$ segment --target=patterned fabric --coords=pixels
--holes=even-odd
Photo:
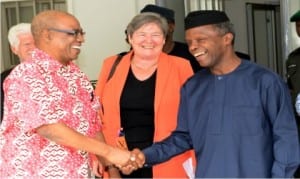
[[[93,88],[88,79],[79,69],[75,64],[71,63],[65,67],[42,51],[35,49],[31,61],[23,63],[15,68],[4,83],[5,99],[4,116],[0,131],[0,178],[14,177],[37,178],[87,178],[89,171],[88,164],[89,158],[87,152],[59,145],[42,137],[35,132],[35,128],[45,124],[57,123],[59,122],[64,123],[71,128],[87,136],[93,137],[100,129],[100,124],[96,112],[99,108],[99,101],[94,96]]]

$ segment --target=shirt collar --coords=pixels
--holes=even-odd
[[[72,62],[71,62],[67,65],[63,65],[57,61],[57,60],[53,58],[48,54],[45,52],[37,48],[33,50],[32,56],[32,60],[33,60],[37,63],[41,65],[46,71],[51,72],[69,73],[75,70],[76,69],[76,65]]]

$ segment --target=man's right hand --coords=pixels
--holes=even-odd
[[[130,162],[126,165],[123,166],[119,168],[123,174],[128,175],[139,168],[142,168],[145,162],[145,157],[141,150],[140,150],[136,148],[131,151]]]

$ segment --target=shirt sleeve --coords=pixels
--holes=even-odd
[[[154,143],[153,145],[143,150],[143,152],[145,155],[146,159],[145,166],[150,166],[167,161],[168,160],[174,156],[178,155],[192,148],[192,142],[188,131],[187,106],[184,89],[182,89],[181,92],[181,98],[179,108],[178,120],[177,124],[177,128],[172,132],[170,136],[163,140],[159,142]]]
[[[267,89],[262,91],[262,97],[266,112],[267,116],[272,124],[273,138],[273,144],[274,160],[272,168],[272,177],[278,177],[283,178],[288,177],[292,177],[299,164],[300,159],[299,156],[299,142],[296,121],[294,116],[293,111],[292,105],[290,97],[286,84],[281,80],[274,80],[271,85],[267,87]]]
[[[55,110],[57,107],[50,96],[47,93],[46,86],[46,82],[42,79],[40,75],[32,75],[35,74],[39,74],[34,66],[28,65],[28,69],[24,70],[18,67],[13,71],[11,76],[6,80],[5,85],[5,102],[8,107],[9,113],[7,117],[11,119],[6,122],[17,123],[22,131],[26,132],[31,131],[36,128],[46,123],[46,117],[51,122],[57,122],[50,119],[56,119],[52,116],[60,115],[64,111]]]

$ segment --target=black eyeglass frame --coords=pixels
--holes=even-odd
[[[82,37],[83,36],[87,33],[85,32],[81,29],[65,30],[65,29],[49,28],[47,29],[50,30],[58,32],[64,33],[71,36],[78,37],[79,33]]]

